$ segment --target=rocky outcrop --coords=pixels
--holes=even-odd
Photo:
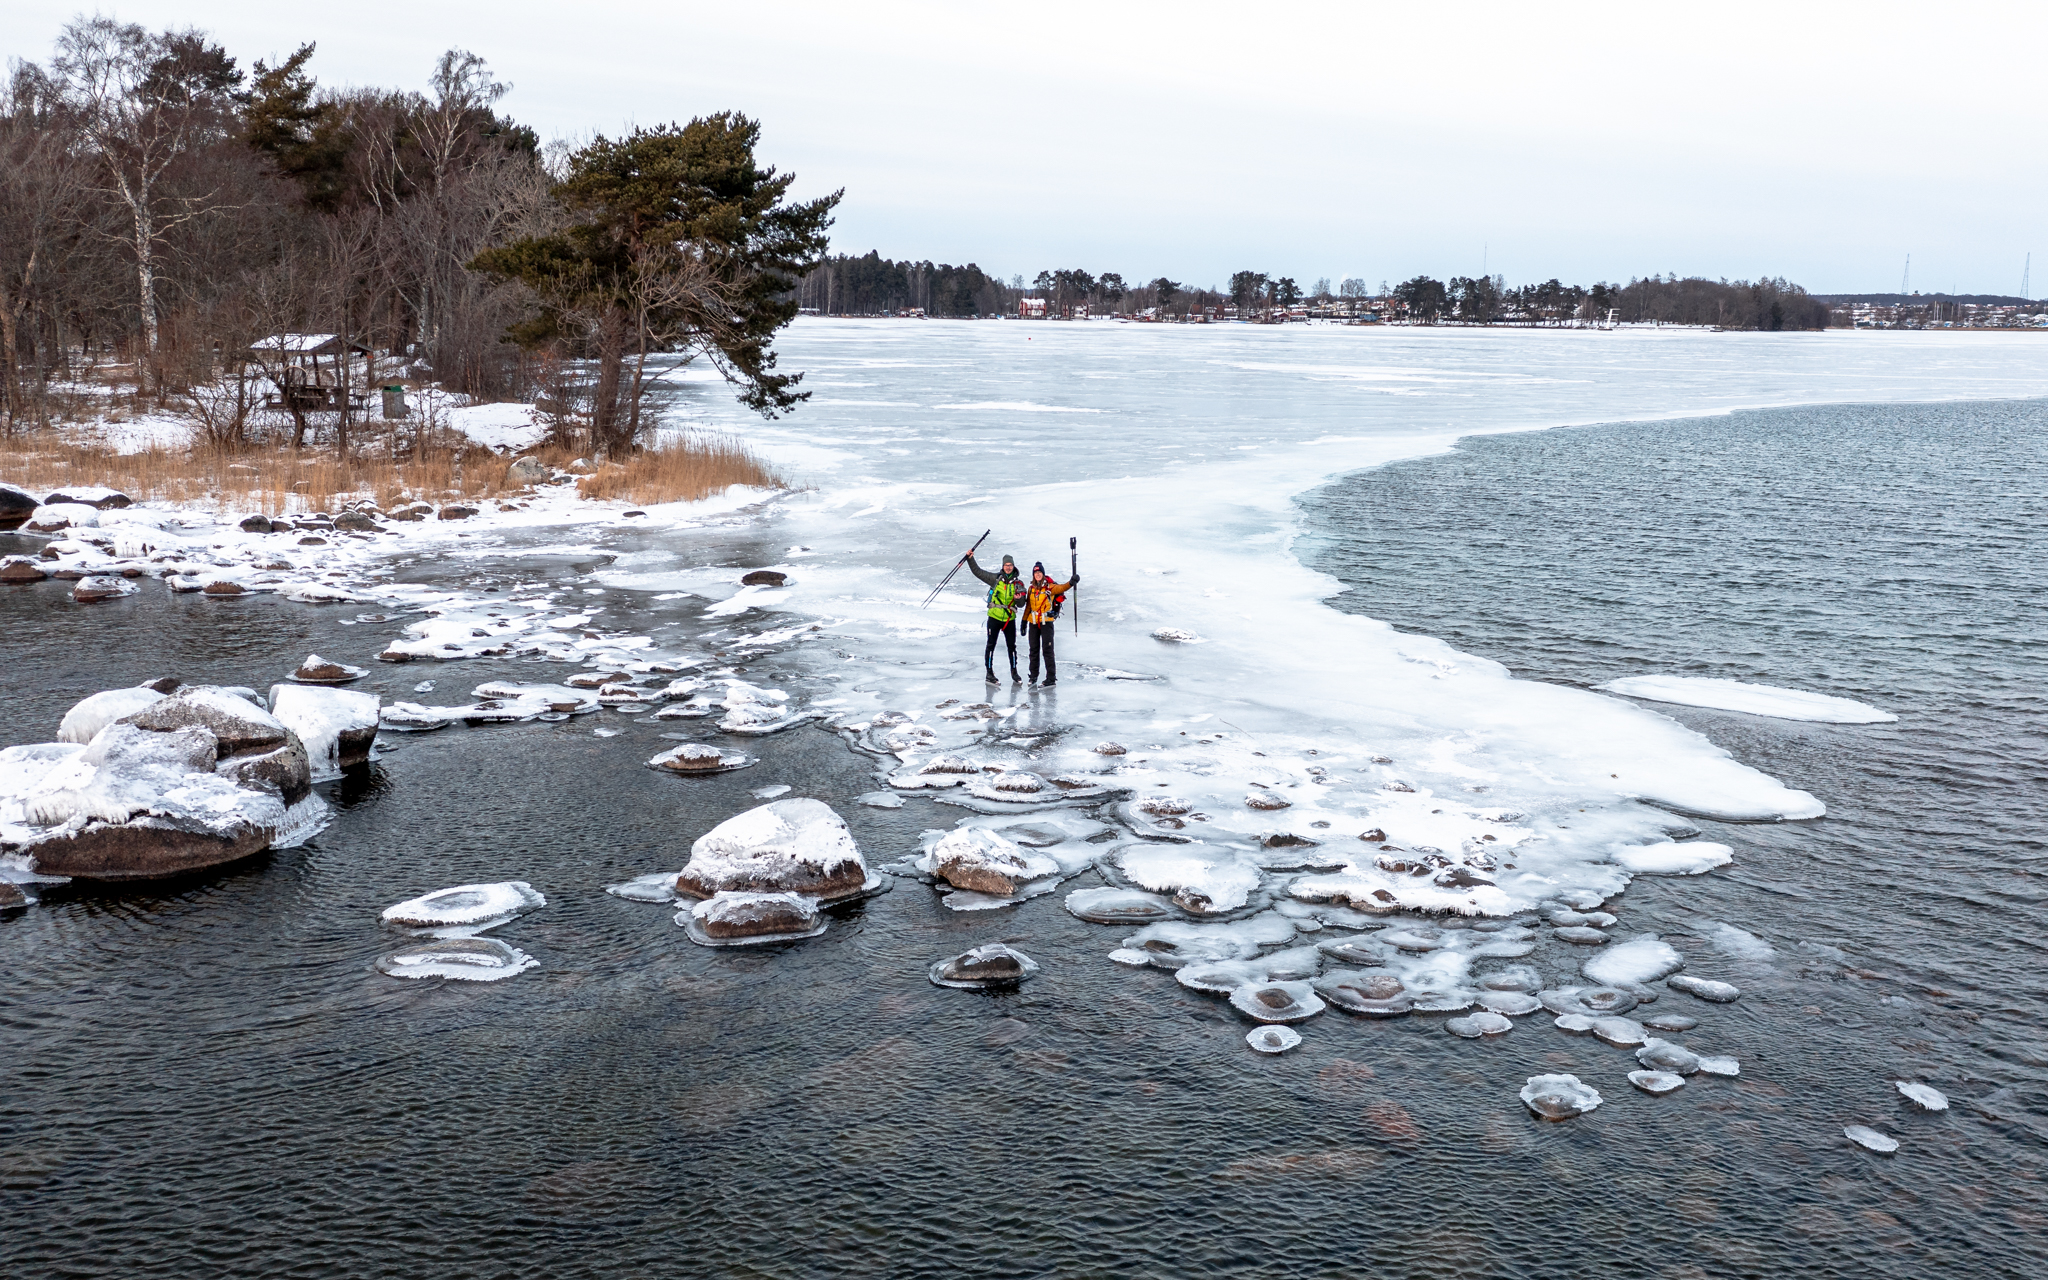
[[[268,751],[286,743],[288,732],[285,725],[253,701],[221,687],[188,685],[126,717],[120,722],[155,732],[168,732],[195,726],[207,728],[217,740],[220,757]]]
[[[859,896],[868,887],[869,871],[843,819],[821,801],[808,798],[778,800],[747,811],[718,825],[693,843],[691,857],[675,882],[678,894],[705,899],[722,892],[795,893],[828,902]]]
[[[0,583],[21,585],[45,580],[50,576],[25,557],[12,557],[0,566]]]
[[[749,572],[741,578],[741,585],[778,587],[785,586],[788,576],[778,571],[762,569]]]
[[[823,922],[814,899],[796,893],[729,891],[721,892],[691,908],[689,914],[697,932],[714,941],[800,936],[820,930]]]
[[[366,512],[358,510],[350,510],[339,513],[334,519],[333,528],[343,532],[376,532],[380,528],[374,518]]]
[[[312,780],[323,781],[340,777],[344,770],[368,763],[380,721],[381,706],[378,694],[321,686],[283,683],[271,686],[270,699],[275,719],[299,739],[310,762]]]
[[[92,507],[97,510],[110,510],[126,508],[132,505],[132,500],[128,495],[106,488],[90,487],[60,490],[51,493],[44,498],[45,505],[76,504]]]
[[[932,848],[926,859],[929,871],[956,888],[1002,897],[1014,895],[1023,884],[1059,873],[1058,863],[1046,855],[1033,853],[989,829],[969,827],[948,832]]]

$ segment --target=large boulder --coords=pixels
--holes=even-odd
[[[552,477],[552,468],[537,457],[526,456],[517,459],[509,466],[506,479],[508,487],[521,487],[535,485],[546,481]]]
[[[45,505],[72,503],[89,506],[97,510],[114,510],[132,506],[132,499],[120,492],[105,487],[71,487],[48,494],[44,500]]]
[[[343,770],[367,763],[377,732],[381,708],[378,694],[328,687],[282,683],[271,686],[270,699],[275,718],[302,741],[311,761],[313,780],[324,781],[340,777]]]
[[[50,575],[26,557],[14,556],[0,563],[0,583],[13,584],[25,584],[46,580]]]
[[[714,943],[756,938],[770,939],[800,936],[822,931],[823,922],[815,899],[798,893],[726,891],[696,904],[688,911],[690,931]]]
[[[40,504],[32,495],[14,486],[0,483],[0,531],[13,530],[26,522]]]
[[[1058,874],[1060,865],[1048,856],[1025,849],[993,831],[975,826],[951,830],[934,845],[925,858],[926,869],[956,888],[998,896],[1013,896],[1023,884]]]
[[[287,730],[286,742],[270,751],[229,757],[218,761],[215,772],[243,787],[258,789],[271,788],[278,791],[286,805],[296,804],[311,792],[314,777],[308,749],[298,735]]]
[[[91,505],[72,503],[42,504],[32,511],[23,527],[27,532],[45,534],[60,532],[68,528],[87,528],[97,526],[99,510]]]
[[[699,838],[675,885],[679,894],[705,899],[722,892],[797,893],[827,902],[858,896],[868,886],[868,869],[844,821],[825,803],[808,797],[774,801],[730,818]]]
[[[156,731],[123,721],[107,725],[84,747],[50,743],[36,755],[21,754],[0,776],[16,779],[0,789],[0,836],[13,852],[27,855],[40,873],[103,880],[148,879],[180,874],[241,859],[267,847],[285,822],[287,801],[269,778],[239,779],[219,773],[220,741],[208,726],[194,723]]]
[[[287,741],[287,727],[250,698],[230,689],[210,686],[187,686],[122,719],[123,723],[159,733],[192,726],[204,726],[218,739],[220,757],[271,751]]]

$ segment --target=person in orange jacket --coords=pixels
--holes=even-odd
[[[1030,582],[1025,591],[1023,611],[1029,660],[1029,672],[1032,683],[1041,683],[1039,677],[1041,653],[1045,672],[1042,687],[1057,684],[1054,644],[1056,609],[1066,595],[1078,585],[1078,572],[1065,584],[1051,582],[1042,562],[1035,562],[1032,569]]]

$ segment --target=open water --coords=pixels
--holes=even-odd
[[[1735,866],[1699,879],[1639,879],[1611,909],[1745,988],[1737,1005],[1661,1000],[1702,1020],[1685,1044],[1740,1057],[1743,1074],[1651,1099],[1626,1084],[1627,1055],[1528,1018],[1497,1041],[1456,1041],[1433,1015],[1373,1023],[1326,1012],[1289,1055],[1255,1056],[1225,1003],[1102,959],[1119,932],[1076,921],[1053,894],[999,915],[951,912],[915,882],[841,912],[825,936],[785,947],[715,951],[691,946],[665,910],[606,896],[601,886],[682,863],[691,839],[781,781],[838,808],[872,863],[890,862],[958,811],[862,808],[874,764],[822,729],[758,740],[760,766],[708,779],[670,778],[639,767],[673,727],[619,717],[467,730],[400,738],[372,769],[328,788],[338,820],[309,846],[154,891],[58,889],[0,924],[0,1273],[23,1276],[702,1275],[731,1277],[1257,1275],[1436,1277],[2039,1274],[2048,1065],[2041,960],[2041,574],[2042,408],[1997,403],[1787,410],[1468,440],[1457,452],[1346,477],[1301,498],[1301,558],[1350,587],[1331,604],[1437,636],[1531,678],[1586,685],[1641,670],[1730,676],[1853,696],[1899,714],[1896,725],[1819,726],[1656,706],[1831,808],[1817,823],[1699,826],[1738,850]],[[42,740],[78,696],[162,675],[265,686],[310,651],[360,663],[405,622],[351,623],[354,610],[145,593],[108,607],[74,608],[54,582],[0,593],[7,743]],[[549,905],[494,932],[542,964],[500,985],[395,982],[369,967],[397,939],[376,920],[383,906],[453,882],[528,879]],[[647,534],[607,532],[599,552],[415,564],[407,576],[459,584],[617,582],[608,560],[646,554]],[[928,961],[1000,937],[1048,963],[1041,978],[1005,995],[933,988]],[[790,539],[744,523],[664,536],[659,552],[684,566],[772,563]],[[1514,1098],[1525,1076],[1575,1071],[1608,1100],[1574,1122],[1540,1124]],[[377,667],[362,685],[393,699],[429,677],[448,690],[546,668],[479,663]],[[612,625],[703,630],[703,603],[612,591]],[[821,665],[767,656],[744,677],[810,694],[829,690]],[[1951,1094],[1949,1113],[1915,1114],[1890,1087],[1923,1078]],[[1526,963],[1563,982],[1585,956],[1547,937]],[[1878,1158],[1842,1140],[1850,1122],[1897,1133],[1900,1154]],[[934,678],[980,697],[976,654]]]

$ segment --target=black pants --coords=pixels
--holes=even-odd
[[[1036,682],[1039,678],[1041,653],[1046,682],[1054,682],[1056,678],[1054,643],[1056,624],[1049,621],[1041,624],[1026,624],[1030,679]]]
[[[998,637],[1002,637],[1007,645],[1009,664],[1014,677],[1017,667],[1016,625],[1014,618],[1003,622],[991,617],[987,621],[987,639],[984,659],[986,668],[993,671],[993,658]]]

